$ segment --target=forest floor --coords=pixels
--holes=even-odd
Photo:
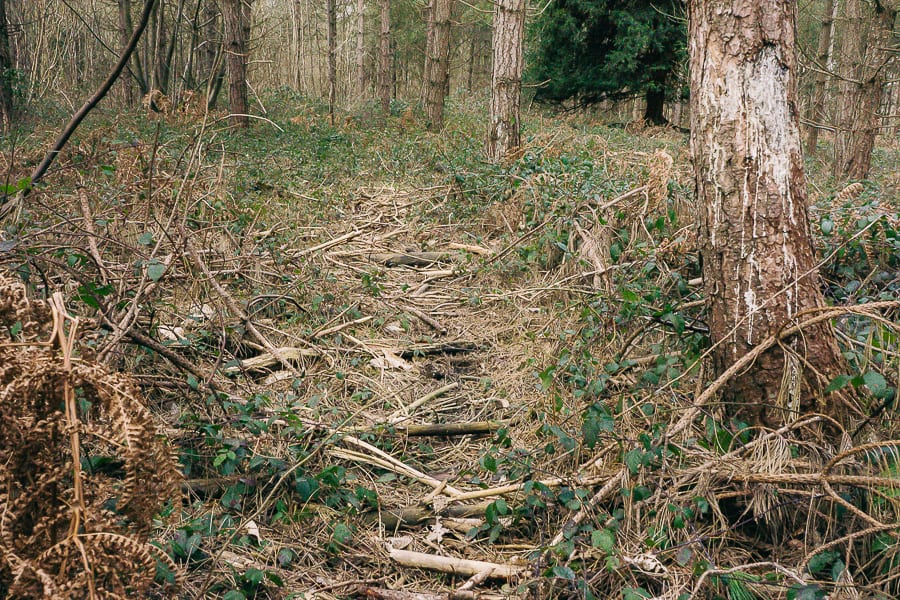
[[[245,133],[194,115],[95,115],[4,234],[0,264],[19,273],[37,294],[65,289],[70,310],[88,319],[81,351],[136,379],[184,468],[184,504],[166,508],[152,537],[179,565],[182,597],[431,600],[439,598],[802,598],[833,597],[893,597],[898,593],[897,492],[878,478],[896,472],[894,408],[881,411],[855,439],[847,431],[843,470],[863,479],[835,483],[822,474],[823,457],[836,452],[810,440],[818,417],[806,417],[776,432],[752,432],[722,420],[712,397],[728,380],[714,380],[706,365],[707,335],[691,205],[692,184],[686,136],[670,129],[608,126],[600,115],[527,115],[523,148],[503,166],[481,160],[481,114],[477,107],[453,103],[443,134],[426,133],[415,113],[402,106],[384,123],[365,107],[330,124],[321,106],[283,92],[267,99],[269,114]],[[831,302],[852,307],[837,323],[850,370],[845,384],[857,386],[871,412],[897,392],[897,307],[871,304],[896,301],[900,292],[900,147],[881,145],[870,181],[838,187],[827,177],[826,150],[809,161],[812,218]],[[45,120],[5,154],[12,183],[27,173],[55,131]],[[160,564],[159,580],[176,577]],[[862,499],[877,487],[877,502]]]

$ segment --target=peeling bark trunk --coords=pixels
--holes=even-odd
[[[225,26],[225,47],[227,71],[229,79],[229,111],[235,124],[241,127],[249,127],[248,106],[247,70],[250,22],[250,11],[249,0],[224,0],[221,5]]]
[[[11,83],[7,73],[10,73],[13,65],[9,41],[9,35],[7,29],[7,22],[5,0],[0,0],[0,131],[4,131],[8,129],[12,122],[13,114],[13,96]]]
[[[837,179],[863,179],[867,177],[871,164],[871,157],[880,124],[878,112],[884,92],[889,63],[896,59],[896,52],[891,50],[891,41],[897,10],[884,2],[865,3],[861,0],[846,0],[846,29],[842,37],[843,78],[840,96],[840,107],[834,148],[835,152],[833,171]]]
[[[828,75],[826,68],[830,60],[833,37],[833,29],[837,4],[835,0],[826,0],[823,15],[817,51],[818,69],[816,75],[808,117],[810,123],[806,139],[806,153],[814,153],[817,147],[819,130],[818,124],[826,121],[825,108],[825,87]]]
[[[390,31],[390,0],[381,0],[381,7],[380,54],[379,75],[378,79],[379,95],[382,106],[382,112],[386,118],[390,115],[391,86],[392,82]]]
[[[521,95],[521,77],[523,66],[523,46],[525,15],[525,0],[496,0],[493,21],[493,57],[490,110],[490,124],[486,145],[486,155],[491,160],[497,162],[520,144],[520,132],[519,115]]]
[[[425,100],[425,109],[428,128],[432,131],[439,131],[443,125],[443,116],[444,104],[449,82],[449,63],[451,26],[450,22],[451,10],[450,0],[432,0],[429,20],[431,24],[425,74],[426,83]]]
[[[807,214],[806,191],[800,143],[794,28],[797,4],[792,0],[693,0],[689,1],[691,94],[691,150],[695,173],[701,253],[716,371],[720,373],[760,342],[796,320],[803,311],[823,306]],[[782,342],[787,352],[776,346],[762,355],[752,368],[735,376],[724,396],[729,415],[752,425],[777,425],[790,419],[795,411],[834,409],[817,405],[816,396],[824,384],[804,362],[829,379],[840,372],[841,358],[829,324],[820,324]]]

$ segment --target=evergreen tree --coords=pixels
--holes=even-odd
[[[686,28],[683,3],[677,0],[554,0],[535,23],[536,44],[531,45],[535,50],[529,61],[528,79],[533,83],[542,83],[537,89],[535,99],[539,101],[558,102],[573,99],[581,105],[588,105],[606,99],[619,99],[644,93],[647,101],[645,117],[648,122],[664,124],[663,105],[667,98],[673,96],[671,88],[676,78],[675,74],[686,58]]]

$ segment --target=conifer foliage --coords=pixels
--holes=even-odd
[[[535,100],[556,103],[572,100],[581,105],[588,105],[607,99],[619,99],[644,93],[647,99],[646,120],[653,123],[664,122],[663,103],[677,94],[674,87],[679,69],[686,59],[686,32],[683,3],[671,0],[555,0],[536,20],[533,32],[536,37],[529,63],[528,78],[533,83],[538,83]]]

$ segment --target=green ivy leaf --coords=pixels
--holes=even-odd
[[[831,393],[840,389],[846,386],[852,379],[852,377],[848,375],[839,375],[834,378],[824,390],[826,394]]]
[[[571,581],[575,579],[575,575],[574,571],[570,568],[566,566],[561,565],[557,565],[553,567],[552,572],[554,576],[563,579]]]
[[[155,282],[160,280],[164,273],[166,269],[166,265],[163,264],[156,259],[153,259],[147,263],[147,276],[150,280]]]
[[[624,458],[625,463],[629,470],[633,474],[637,474],[643,463],[643,458],[644,454],[643,450],[638,449],[634,449],[628,452],[627,452]]]
[[[593,531],[591,535],[591,543],[592,547],[602,549],[606,554],[611,554],[615,545],[615,537],[612,531],[605,529]]]
[[[863,375],[863,381],[873,395],[877,397],[881,397],[887,392],[887,383],[884,377],[880,373],[873,371],[869,371]]]

